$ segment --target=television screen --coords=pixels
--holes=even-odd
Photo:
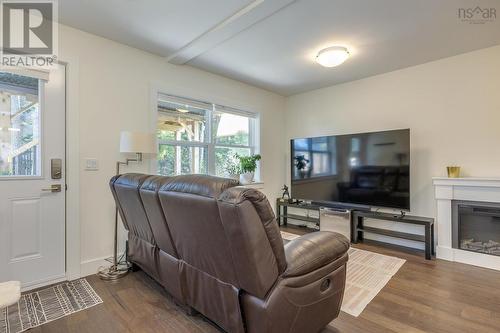
[[[410,129],[377,132],[298,139],[291,140],[291,194],[294,198],[315,201],[335,202],[410,210]]]

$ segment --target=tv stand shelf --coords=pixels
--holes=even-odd
[[[319,224],[320,220],[319,218],[288,213],[288,207],[300,209],[316,211],[319,213],[320,207],[319,205],[304,203],[290,203],[287,201],[283,201],[279,197],[276,201],[276,219],[279,227],[282,225],[287,226],[288,219],[298,220],[313,223]]]
[[[423,235],[412,234],[408,233],[400,232],[384,229],[373,227],[363,226],[363,228],[357,228],[358,232],[367,232],[386,236],[390,237],[399,238],[416,241],[425,242],[425,236]]]
[[[351,228],[351,243],[358,243],[358,241],[363,240],[363,233],[366,232],[391,237],[409,240],[423,242],[425,243],[425,256],[427,260],[430,260],[434,254],[434,219],[430,218],[406,215],[401,215],[369,211],[361,211],[355,210],[352,213]],[[364,218],[371,218],[379,220],[384,220],[402,223],[421,225],[424,226],[425,231],[425,235],[420,235],[407,233],[372,227],[364,226]]]

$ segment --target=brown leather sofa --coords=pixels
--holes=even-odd
[[[163,286],[179,303],[199,312],[228,332],[274,333],[287,332],[318,332],[339,314],[344,290],[349,243],[343,235],[327,232],[317,232],[305,235],[284,245],[270,205],[265,196],[257,190],[239,187],[237,181],[201,175],[191,175],[172,177],[152,176],[140,174],[127,174],[111,178],[110,185],[123,222],[128,232],[128,258]]]

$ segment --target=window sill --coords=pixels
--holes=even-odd
[[[257,182],[248,183],[250,184],[239,185],[239,187],[249,188],[261,190],[264,189],[264,184],[265,183],[256,181]]]

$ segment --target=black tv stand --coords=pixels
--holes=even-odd
[[[372,211],[364,211],[354,210],[352,212],[351,229],[351,243],[357,243],[364,239],[363,234],[366,232],[391,237],[415,241],[424,242],[425,244],[425,259],[430,260],[435,253],[434,246],[434,219],[425,217],[414,216],[403,214],[399,215],[391,213],[387,213]],[[425,231],[425,235],[419,235],[396,231],[373,227],[365,226],[364,221],[365,218],[371,218],[381,220],[393,221],[401,223],[415,224],[424,226]]]
[[[326,208],[347,209],[353,211],[353,210],[366,211],[370,211],[370,206],[363,205],[357,204],[352,204],[339,202],[331,201],[312,201],[311,204]]]
[[[297,200],[290,202],[289,200],[277,199],[276,202],[276,219],[279,227],[280,225],[287,226],[288,219],[299,220],[308,223],[313,223],[318,226],[320,221],[319,214],[320,206],[312,203],[308,203],[303,201]],[[307,211],[316,211],[318,216],[319,217],[313,217],[308,214],[306,216],[288,213],[288,207],[294,208],[303,209]]]

